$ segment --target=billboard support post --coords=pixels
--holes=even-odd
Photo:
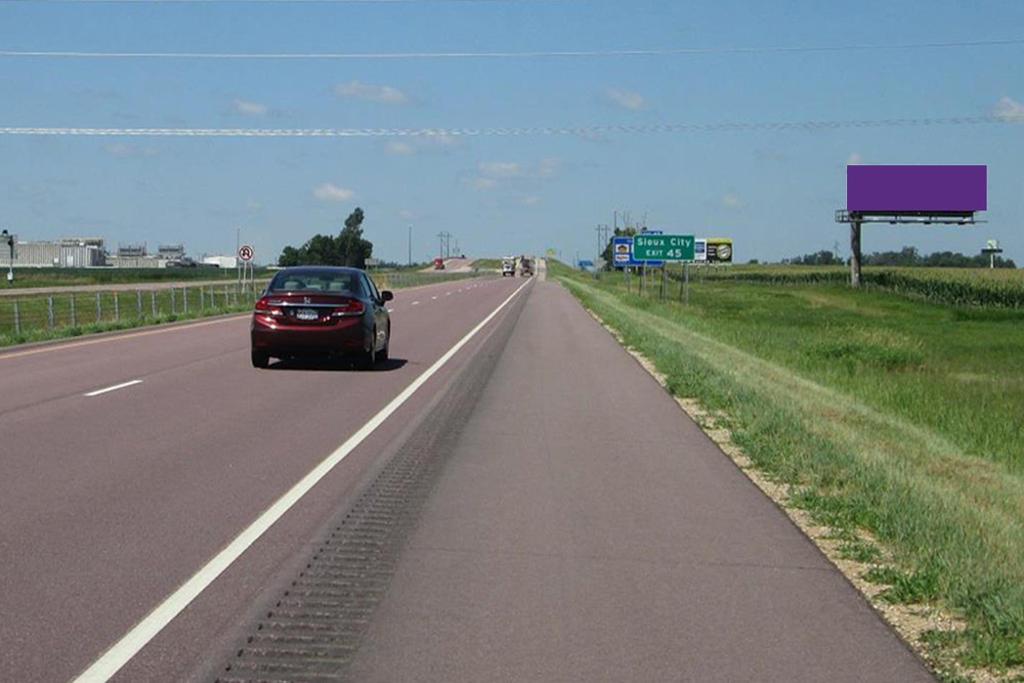
[[[859,288],[861,283],[861,221],[856,217],[851,217],[850,225],[851,253],[850,266],[851,276],[850,285],[854,288]]]

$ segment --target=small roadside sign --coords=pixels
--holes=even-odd
[[[624,236],[617,236],[612,239],[613,266],[618,267],[623,267],[636,265],[640,265],[632,260],[632,237]]]
[[[706,238],[696,238],[694,248],[695,258],[694,260],[698,263],[703,263],[707,261],[708,254],[707,251],[708,244]]]
[[[639,261],[645,261],[649,262],[654,260],[677,261],[695,261],[695,238],[691,235],[653,235],[649,233],[634,236],[633,258]]]
[[[238,250],[238,257],[244,262],[250,262],[254,257],[254,248],[250,245],[242,245]]]

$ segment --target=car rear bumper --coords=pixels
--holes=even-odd
[[[254,316],[251,328],[251,341],[253,349],[263,351],[271,355],[278,353],[331,353],[354,354],[365,350],[368,337],[362,317],[343,318],[328,326],[286,326],[267,323],[259,316]]]

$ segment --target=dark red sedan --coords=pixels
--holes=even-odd
[[[251,355],[253,367],[266,368],[271,357],[284,358],[311,355],[336,355],[356,357],[367,367],[373,367],[377,362],[388,358],[391,327],[389,314],[384,303],[393,299],[392,291],[379,291],[372,279],[364,271],[354,268],[317,266],[286,268],[276,274],[255,306],[251,326]]]

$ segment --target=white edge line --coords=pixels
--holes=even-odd
[[[403,404],[504,308],[530,282],[525,282],[519,287],[495,309],[356,432],[276,501],[225,547],[78,676],[73,680],[77,683],[91,683],[97,681],[106,681],[115,674],[181,612],[269,528]]]
[[[142,383],[143,380],[139,379],[132,380],[83,394],[87,397],[93,397],[120,389]]]

